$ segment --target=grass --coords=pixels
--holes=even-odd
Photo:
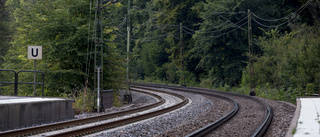
[[[255,88],[256,96],[263,98],[266,98],[272,100],[289,102],[293,104],[296,104],[296,99],[300,93],[299,90],[289,88],[287,89],[272,89],[268,83],[265,83],[267,84],[263,87],[260,87],[258,86]],[[192,86],[195,87],[199,87],[203,88],[214,89],[222,91],[238,93],[242,94],[249,95],[249,90],[250,90],[249,86],[242,85],[234,87],[232,87],[228,85],[220,86],[216,88],[217,87],[210,86],[212,85],[212,81],[208,80],[203,80],[202,82],[197,84],[193,83]],[[147,78],[144,80],[137,80],[140,82],[145,82],[161,84],[175,85],[179,85],[180,84],[175,84],[169,83],[166,81],[159,80],[155,79]],[[190,86],[189,83],[188,86]]]
[[[298,129],[294,128],[291,133],[293,136],[296,132],[297,130]]]

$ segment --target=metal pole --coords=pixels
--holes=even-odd
[[[34,92],[33,96],[36,96],[36,83],[35,85],[36,81],[36,72],[34,72],[34,85],[33,86]],[[36,60],[34,60],[34,71],[36,71]]]
[[[250,80],[249,78],[250,85],[250,89],[249,90],[251,91],[249,91],[251,95],[252,87],[252,77],[251,73],[252,75],[251,68],[251,47],[250,32],[251,28],[250,23],[250,9],[248,9],[248,44],[249,48],[248,46],[249,52],[249,72]]]
[[[96,4],[95,13],[95,18],[94,22],[95,20],[94,26],[95,32],[94,36],[95,34],[95,38],[94,43],[95,43],[94,54],[94,91],[96,90],[97,84],[97,80],[96,82],[97,78],[97,72],[96,74],[97,68],[97,63],[96,65],[97,61],[97,42],[98,44],[97,39],[97,32],[98,34],[97,27],[97,14],[98,8],[97,10],[98,4],[98,0],[97,0]]]
[[[103,6],[102,4],[102,0],[100,2],[101,7],[100,8],[100,17],[101,21],[100,28],[101,32],[100,30],[100,35],[99,39],[100,37],[99,43],[100,41],[99,46],[100,50],[99,54],[101,55],[100,58],[100,62],[99,67],[100,65],[100,72],[99,70],[100,76],[100,83],[99,98],[101,97],[100,95],[103,90],[103,43],[104,45],[103,38],[103,28],[102,21],[103,23],[102,18],[103,20],[102,11]],[[98,102],[101,104],[102,104],[102,102]]]
[[[130,86],[129,82],[130,84],[129,73],[129,59],[130,43],[130,0],[128,0],[128,7],[127,22],[127,77],[126,75],[127,80],[127,84],[126,95],[128,95],[130,91],[129,88],[130,90]]]
[[[97,86],[98,86],[97,89],[97,111],[99,114],[100,102],[100,72],[99,74],[100,70],[100,68],[98,65],[98,75],[97,73],[98,77],[98,79],[97,83],[98,81]]]
[[[180,24],[180,52],[181,66],[181,86],[185,85],[184,84],[184,74],[183,59],[183,27],[181,22]]]
[[[42,98],[44,95],[44,91],[45,79],[44,73],[42,71],[43,78],[42,76],[43,81],[42,90]]]
[[[253,84],[254,78],[253,79],[254,72],[253,67],[254,67],[252,63],[252,56],[253,52],[252,41],[252,33],[251,18],[251,13],[249,8],[248,11],[248,37],[249,53],[249,65],[250,81],[250,94],[251,96],[255,96],[255,92]]]
[[[101,61],[100,52],[100,39],[99,39],[101,35],[102,31],[100,32],[101,27],[100,26],[100,15],[99,15],[101,11],[99,10],[101,10],[100,5],[101,1],[99,0],[97,0],[97,6],[96,10],[97,10],[96,14],[97,18],[96,23],[97,21],[96,32],[96,40],[97,56],[97,62],[96,60],[97,67],[97,113],[101,112],[100,111],[99,108],[100,110],[100,65]]]
[[[14,91],[14,96],[17,96],[18,88],[18,75],[19,74],[15,73],[15,78]]]

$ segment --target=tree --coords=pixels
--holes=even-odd
[[[32,62],[26,58],[26,50],[28,45],[39,45],[43,46],[43,59],[38,62],[38,69],[46,72],[46,86],[50,91],[49,95],[57,95],[64,92],[69,93],[71,91],[79,89],[83,87],[87,76],[89,76],[89,82],[93,80],[93,70],[94,66],[93,61],[93,53],[90,47],[93,45],[93,36],[94,12],[90,12],[90,0],[82,0],[78,1],[68,0],[43,0],[19,1],[9,0],[8,3],[12,8],[13,14],[15,18],[15,23],[17,26],[17,30],[14,35],[13,47],[9,51],[8,55],[5,57],[6,63],[5,67],[17,70],[22,69],[32,69]],[[103,57],[105,58],[105,82],[109,82],[105,88],[114,88],[116,84],[122,78],[116,75],[121,74],[122,68],[118,53],[115,50],[115,46],[105,43],[104,53]],[[107,41],[113,37],[110,33],[109,26],[104,26],[104,41]],[[89,24],[91,28],[88,34]],[[87,62],[91,62],[90,67]],[[89,87],[94,85],[89,83]],[[108,72],[110,71],[114,71],[114,73]]]
[[[0,0],[0,66],[2,65],[4,60],[3,59],[9,47],[9,37],[10,33],[8,27],[9,29],[8,21],[9,23],[9,14],[7,10],[6,9],[6,5],[5,7],[6,0]]]
[[[259,37],[258,43],[262,48],[263,52],[263,56],[257,58],[257,62],[255,63],[256,77],[256,82],[257,86],[264,87],[267,82],[271,89],[276,89],[280,90],[284,89],[293,94],[297,95],[302,96],[306,94],[309,95],[314,93],[318,90],[319,74],[320,71],[319,67],[320,57],[318,53],[320,52],[320,41],[318,32],[320,28],[301,25],[299,25],[299,30],[296,30],[286,34],[281,35],[279,30],[264,31],[267,35],[263,37]],[[243,78],[242,85],[248,85],[247,81],[248,77],[248,70],[246,70]]]
[[[196,30],[193,38],[195,41],[195,45],[192,50],[194,58],[199,59],[197,68],[204,70],[204,74],[207,75],[213,86],[222,86],[226,84],[229,85],[234,86],[239,84],[242,76],[242,70],[246,67],[248,47],[247,20],[247,10],[250,9],[252,13],[254,13],[255,20],[252,20],[252,25],[253,31],[252,31],[254,38],[263,35],[263,32],[257,27],[271,26],[278,26],[278,28],[281,32],[290,31],[288,24],[301,21],[294,17],[307,13],[306,11],[300,10],[294,14],[291,14],[303,5],[298,1],[282,1],[260,0],[225,1],[221,0],[208,0],[204,2],[200,2],[193,7],[193,10],[197,12],[199,17],[203,20],[200,24],[199,30]],[[288,15],[293,15],[287,17],[290,19],[280,22],[263,22],[256,17],[257,16],[264,19],[275,20]],[[255,54],[262,54],[260,48],[254,43]],[[302,22],[308,20],[308,17],[302,16]],[[260,26],[263,23],[265,26]]]
[[[142,9],[135,10],[134,14],[137,20],[133,23],[135,26],[134,34],[137,38],[134,49],[136,55],[138,54],[134,61],[138,63],[136,63],[135,67],[141,67],[143,68],[133,70],[138,70],[143,79],[144,76],[151,77],[161,80],[168,81],[171,83],[179,83],[180,81],[179,77],[182,73],[180,69],[181,65],[180,46],[179,34],[180,30],[179,25],[180,23],[188,25],[193,28],[194,26],[190,24],[197,21],[198,18],[190,8],[198,1],[190,1],[192,0],[184,1],[170,1],[152,0],[146,1],[140,0],[133,3],[146,8]],[[194,63],[190,63],[194,60],[189,58],[189,50],[191,47],[193,42],[190,35],[183,35],[184,55],[184,65],[187,71],[194,71]],[[152,58],[144,57],[150,55],[152,54],[146,54],[149,48],[153,50],[155,46],[159,47],[157,52],[162,54],[161,55],[157,54]],[[138,64],[141,60],[145,60],[148,59],[144,66]],[[155,69],[153,72],[147,71]],[[150,68],[146,66],[155,66]]]

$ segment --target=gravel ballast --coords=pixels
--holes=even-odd
[[[189,105],[173,112],[138,122],[117,128],[90,135],[91,136],[155,136],[185,136],[202,127],[218,119],[227,113],[232,109],[230,103],[226,101],[217,98],[181,92],[165,89],[164,90],[177,93],[187,97],[190,99]],[[260,116],[265,116],[263,109],[255,104],[241,100],[237,100],[242,104],[247,104],[240,107],[240,109],[245,110],[254,107],[258,111],[245,113],[248,111],[239,112],[240,114],[234,118],[234,120],[227,123],[222,127],[213,132],[210,136],[249,136],[255,129],[251,127],[257,126],[261,121]],[[261,98],[261,99],[272,107],[274,116],[273,117],[272,123],[265,136],[270,137],[276,136],[279,137],[285,136],[286,132],[289,127],[295,111],[295,106],[279,101],[275,101]],[[256,120],[256,125],[252,124],[251,120]]]
[[[200,127],[197,125],[204,126],[208,124],[208,123],[212,122],[223,115],[223,114],[228,112],[222,110],[229,110],[231,109],[226,101],[221,100],[216,102],[201,95],[197,95],[188,93],[178,92],[166,89],[162,89],[164,90],[180,94],[190,99],[191,100],[188,106],[182,108],[173,112],[142,121],[115,129],[115,130],[106,131],[91,135],[92,136],[151,136],[180,136],[184,136],[198,129]],[[204,120],[200,117],[210,117],[209,120]],[[222,108],[217,108],[214,106],[220,106]],[[219,111],[213,111],[214,108]],[[218,103],[224,104],[222,105],[218,105]],[[218,101],[220,99],[214,98]]]

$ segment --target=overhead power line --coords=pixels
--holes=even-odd
[[[167,32],[164,34],[157,35],[149,37],[144,37],[146,36],[140,37],[136,37],[138,36],[131,35],[132,38],[133,36],[133,40],[144,39],[155,39],[159,40],[159,38],[161,38],[171,35],[169,34],[174,34],[180,29],[176,29],[176,30],[168,32]],[[126,38],[127,36],[128,35],[123,32],[115,30],[114,32],[121,37]]]
[[[122,25],[126,22],[127,18],[126,14],[123,20],[116,28],[118,28],[122,27]]]
[[[152,39],[164,37],[169,35],[172,34],[176,33],[179,29],[177,29],[171,32],[168,32],[168,33],[154,36],[150,37],[142,37],[142,39]]]
[[[220,34],[221,35],[210,36],[210,38],[216,38],[230,33],[238,29],[241,29],[237,27],[237,28],[234,29],[224,33]],[[239,26],[241,27],[247,24],[247,22],[246,22],[241,25]]]
[[[188,31],[200,33],[207,34],[214,33],[229,29],[229,28],[233,28],[228,26],[235,26],[233,25],[239,26],[237,25],[246,20],[247,20],[247,17],[246,17],[244,18],[239,21],[235,23],[230,24],[229,22],[228,25],[223,25],[225,26],[221,29],[212,31],[196,30],[195,30],[188,28],[184,26],[182,27],[184,28],[188,30]]]
[[[253,17],[252,15],[253,22],[254,21],[261,26],[268,28],[275,28],[281,26],[282,26],[288,23],[294,19],[299,16],[300,13],[306,9],[311,1],[312,0],[309,0],[307,3],[302,6],[297,10],[286,16],[279,19],[265,19],[260,17],[253,13],[252,12]],[[257,20],[258,19],[259,19],[266,22],[275,22],[283,20],[284,22],[281,23],[276,25],[268,25],[264,24]]]
[[[302,12],[300,11],[302,11],[308,6],[311,1],[312,0],[310,0],[307,2],[297,10],[284,17],[277,19],[265,19],[261,17],[260,17],[257,15],[253,13],[252,14],[253,16],[261,20],[268,22],[276,22],[278,21],[290,19],[292,16],[297,16],[294,14],[298,14]]]
[[[230,33],[239,29],[241,28],[238,28],[243,26],[247,24],[248,22],[247,21],[237,27],[231,30],[224,33],[221,33],[217,35],[209,35],[205,36],[203,35],[199,35],[202,33],[197,33],[197,32],[196,30],[196,34],[190,32],[184,29],[183,31],[190,35],[195,35],[197,37],[212,38],[216,38],[221,36],[226,35]]]
[[[240,27],[236,24],[235,24],[228,19],[218,13],[215,13],[218,15],[222,18],[226,20],[228,22],[235,26],[244,31],[246,31],[246,30]]]
[[[213,13],[220,14],[246,14],[246,12],[244,11],[240,11],[238,12],[215,12]]]
[[[151,19],[150,19],[147,21],[133,28],[132,30],[134,30],[140,27],[140,26],[144,26],[148,23],[153,21],[154,20],[158,18],[162,15],[166,15],[167,16],[166,14],[162,13],[161,14]]]

